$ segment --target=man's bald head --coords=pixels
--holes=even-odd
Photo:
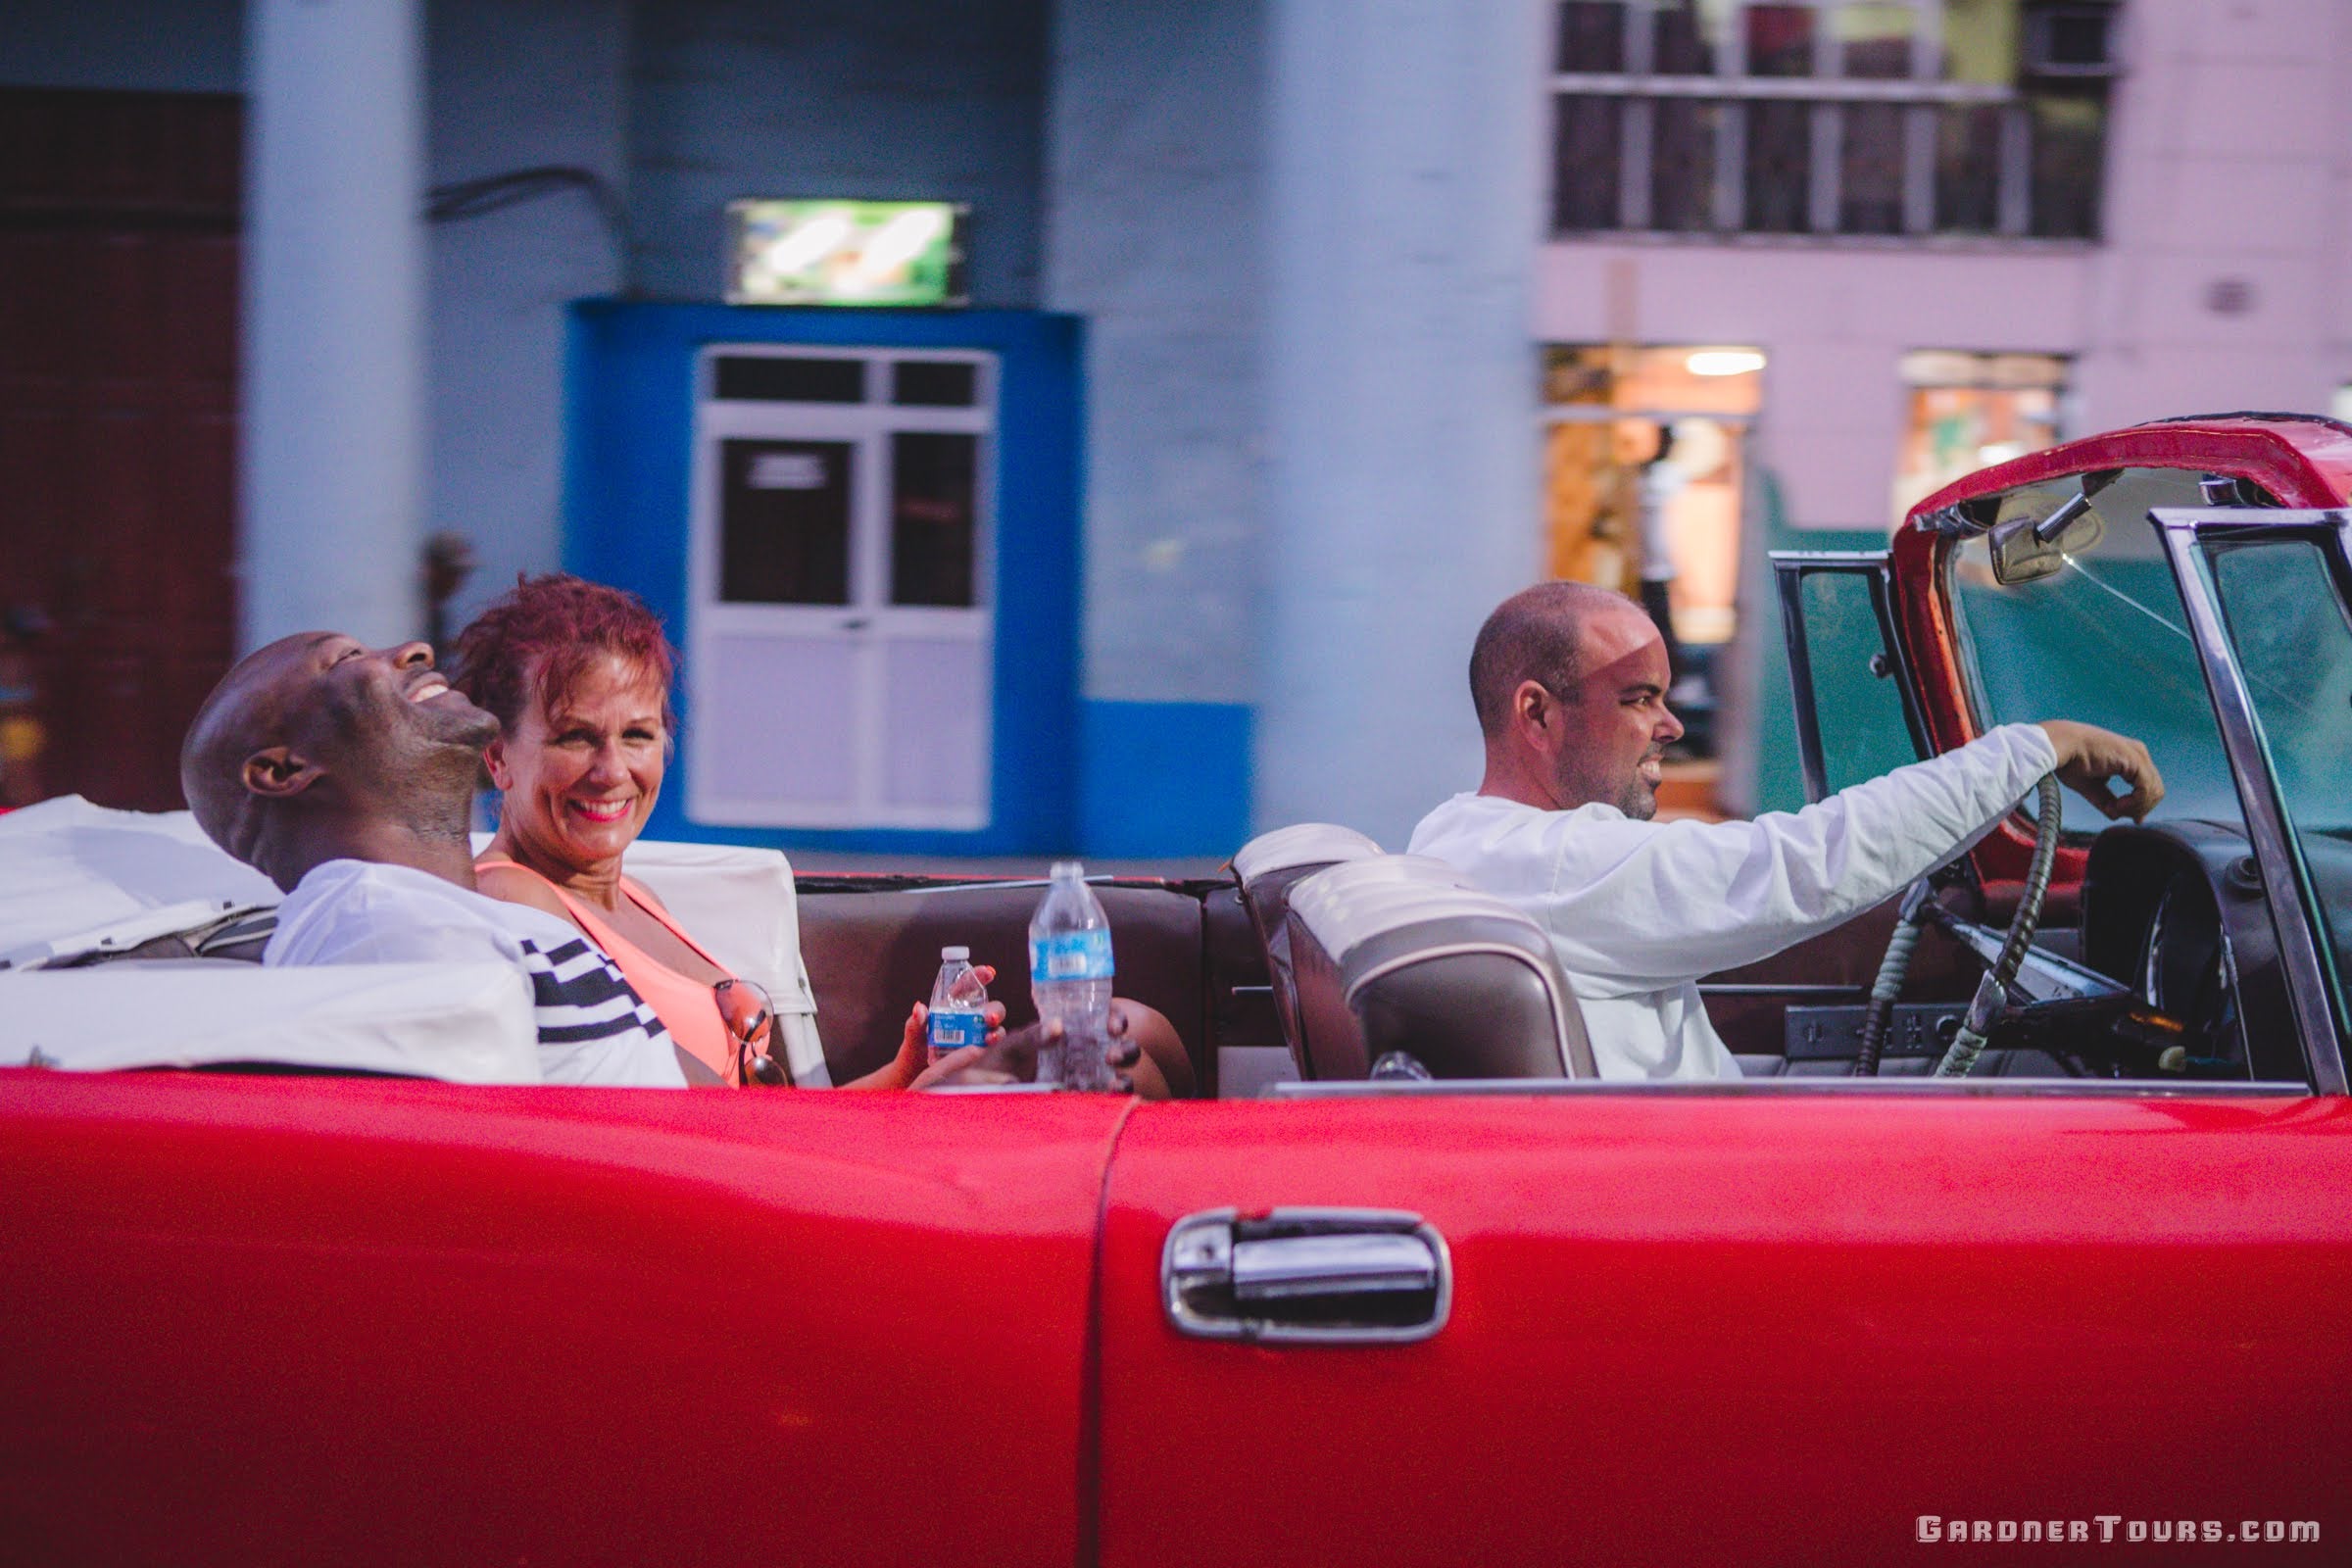
[[[244,781],[245,764],[255,755],[288,745],[297,677],[324,633],[304,633],[282,639],[256,651],[233,666],[213,689],[188,729],[180,754],[180,783],[191,811],[206,834],[235,858],[252,863],[262,829],[263,802],[248,791]]]
[[[372,652],[343,634],[312,632],[281,639],[245,658],[226,674],[202,706],[183,742],[179,770],[183,792],[200,826],[220,847],[289,890],[312,865],[329,858],[386,858],[367,849],[417,838],[463,841],[480,751],[497,733],[496,720],[446,687],[422,643]]]
[[[1589,584],[1547,580],[1509,597],[1491,613],[1475,640],[1469,669],[1471,693],[1483,735],[1491,742],[1499,739],[1507,726],[1514,693],[1530,679],[1560,696],[1573,691],[1585,672],[1580,664],[1586,620],[1597,612],[1624,608],[1641,614],[1640,607],[1626,595]]]

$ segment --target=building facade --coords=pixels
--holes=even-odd
[[[893,611],[892,541],[960,528],[993,696],[886,662],[775,702],[762,760],[856,753],[840,796],[879,804],[862,816],[690,805],[722,764],[687,748],[660,830],[861,850],[1227,854],[1254,827],[1333,818],[1398,843],[1427,805],[1476,781],[1479,748],[1461,673],[1477,622],[1499,596],[1546,571],[1651,590],[1684,645],[1705,729],[1696,789],[1728,808],[1790,803],[1761,557],[1771,543],[1882,539],[1905,499],[2008,451],[2159,415],[2237,407],[2325,408],[2352,375],[2346,203],[2352,137],[2328,84],[2352,48],[2352,21],[2328,0],[1209,0],[1182,7],[1097,0],[0,0],[0,106],[170,171],[172,136],[126,132],[148,101],[203,96],[242,118],[244,189],[211,220],[238,256],[234,533],[219,550],[242,643],[319,621],[394,638],[425,623],[416,563],[429,535],[462,535],[480,567],[444,611],[451,625],[521,571],[568,564],[644,590],[691,652],[725,618],[693,585],[697,444],[722,434],[694,378],[717,346],[868,357],[879,376],[911,352],[1007,367],[994,412],[907,416],[871,389],[860,436],[820,409],[746,459],[747,526],[817,527],[826,441],[887,478],[894,428],[971,429],[973,477],[838,509],[853,571],[810,603],[849,623]],[[951,310],[865,317],[727,306],[726,205],[746,196],[961,203],[966,334]],[[14,508],[12,554],[47,564],[8,596],[64,605],[48,658],[96,668],[112,632],[66,602],[93,567],[57,541],[109,493],[100,470],[41,481],[61,501]],[[42,173],[88,165],[21,140],[0,162],[9,289],[93,220]],[[123,382],[120,368],[35,360],[0,346],[0,411],[21,433]],[[1062,479],[1002,491],[1005,408],[1051,409],[1066,380],[1074,423]],[[828,692],[854,692],[910,719],[859,741],[815,723]],[[923,745],[996,747],[949,804]],[[103,231],[126,255],[175,221],[149,205]],[[675,344],[611,384],[598,343]],[[175,687],[152,704],[158,732],[198,695]]]

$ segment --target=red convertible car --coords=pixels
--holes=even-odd
[[[1807,781],[1815,795],[2011,719],[2068,715],[2147,739],[2172,790],[2146,824],[2019,814],[1912,898],[1703,989],[1748,1078],[1709,1087],[1600,1084],[1546,953],[1475,896],[1331,832],[1295,833],[1242,858],[1243,880],[1107,886],[1123,987],[1171,1016],[1210,1099],[1156,1104],[1079,1094],[659,1094],[503,1085],[514,1020],[457,977],[375,976],[381,1011],[253,990],[306,977],[234,964],[254,937],[182,827],[81,820],[77,845],[122,832],[140,901],[73,931],[1,931],[0,1540],[12,1561],[396,1563],[1891,1562],[1980,1554],[2197,1561],[2250,1541],[2316,1563],[2352,1543],[2352,1121],[2344,1066],[2352,906],[2352,428],[2315,417],[2240,414],[2147,424],[2004,463],[1923,502],[1884,553],[1789,556],[1779,563]],[[840,1080],[880,1061],[945,940],[1015,973],[1034,884],[802,876],[770,956],[813,1015],[795,1072]],[[1936,1075],[1957,1029],[1982,1026],[1974,1071]],[[0,822],[0,865],[29,843],[43,808]],[[1918,944],[1907,970],[1880,963],[1897,924]],[[1366,1076],[1393,1050],[1431,1076]],[[380,1020],[417,1009],[424,1047]]]

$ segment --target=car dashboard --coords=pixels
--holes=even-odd
[[[2097,1046],[2082,1043],[2091,1070],[2117,1075],[2297,1081],[2307,1076],[2260,874],[2243,828],[2233,823],[2188,820],[2106,828],[2092,845],[2083,884],[2081,936],[2084,963],[2128,988],[2132,1004]],[[2342,847],[2326,867],[2335,881],[2352,890],[2352,847]]]

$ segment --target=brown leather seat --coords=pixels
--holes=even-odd
[[[1016,1027],[1036,1017],[1028,990],[1027,929],[1044,885],[969,884],[869,892],[801,892],[798,902],[802,956],[817,1001],[817,1025],[832,1082],[842,1084],[887,1063],[896,1053],[909,1007],[928,997],[946,945],[967,946],[974,963],[995,965],[999,973],[990,995],[1006,1004],[1008,1025]],[[1151,1005],[1169,1017],[1203,1082],[1202,913],[1200,900],[1181,891],[1152,886],[1095,885],[1113,933],[1116,994]]]
[[[1595,1077],[1595,1069],[1578,1007],[1545,934],[1530,918],[1489,895],[1467,889],[1450,867],[1419,856],[1385,856],[1332,866],[1292,888],[1287,920],[1304,1048],[1301,1074],[1314,1079],[1362,1079],[1382,1054],[1402,1050],[1440,1079]]]
[[[1298,882],[1331,865],[1380,856],[1380,845],[1353,829],[1327,823],[1304,823],[1277,829],[1255,837],[1234,857],[1232,864],[1265,956],[1276,1010],[1284,1040],[1303,1075],[1307,1069],[1286,921],[1290,893]]]

